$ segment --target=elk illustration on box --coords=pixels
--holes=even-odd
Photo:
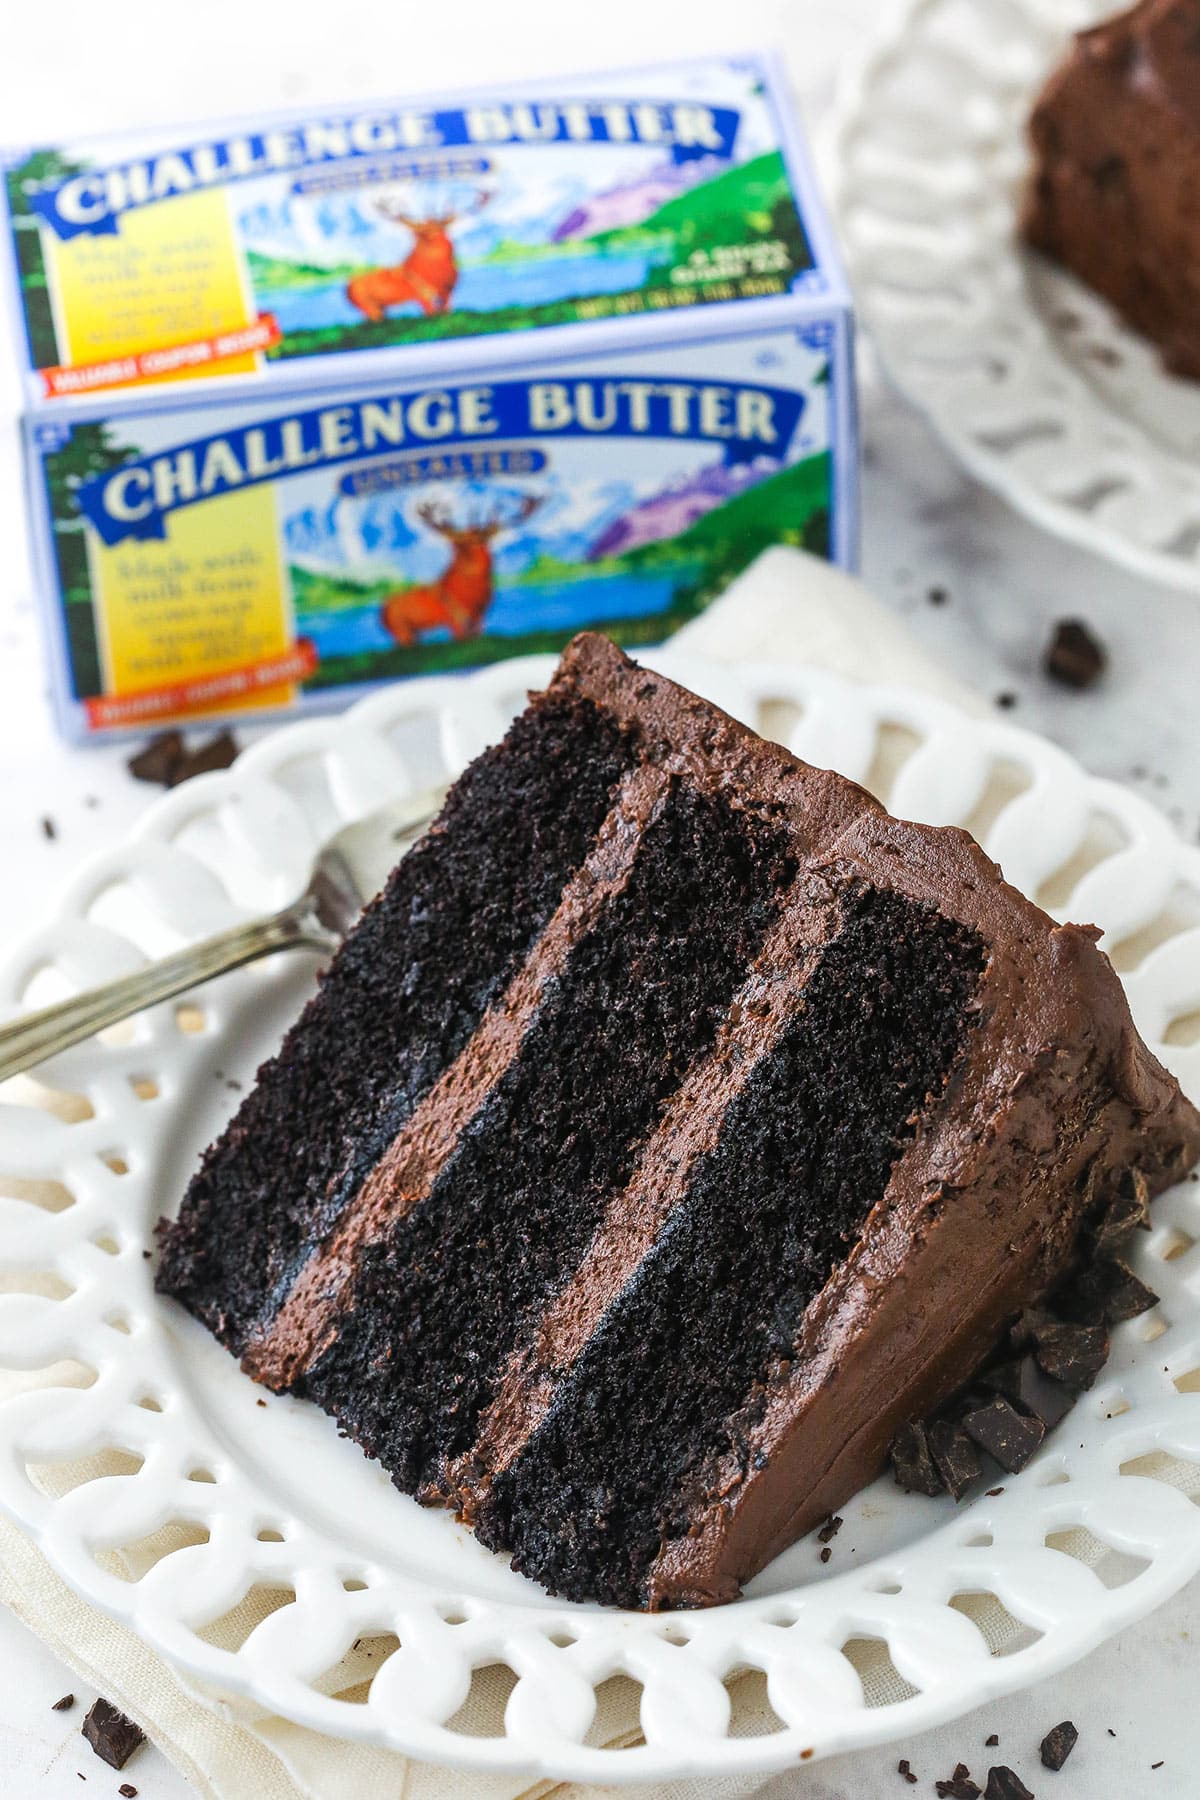
[[[432,503],[423,503],[416,508],[419,520],[451,544],[451,562],[435,581],[394,591],[385,597],[380,612],[385,629],[402,646],[412,646],[421,633],[447,627],[457,641],[478,636],[494,594],[492,542],[499,533],[514,529],[534,514],[541,503],[540,496],[525,494],[514,517],[490,516],[479,522],[458,526]]]
[[[415,302],[427,318],[447,311],[460,273],[450,230],[460,215],[455,212],[425,218],[415,217],[384,201],[375,203],[375,212],[412,232],[414,241],[407,257],[399,264],[374,268],[350,279],[345,287],[346,298],[369,322],[378,323],[386,317],[390,308]],[[476,209],[482,208],[490,197],[481,192],[475,202]]]

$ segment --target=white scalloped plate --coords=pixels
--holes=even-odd
[[[47,1087],[0,1111],[0,1216],[0,1366],[31,1373],[0,1379],[0,1502],[82,1597],[131,1626],[192,1679],[310,1727],[466,1767],[608,1783],[767,1770],[922,1729],[1064,1665],[1167,1597],[1200,1566],[1200,1188],[1187,1183],[1161,1199],[1138,1261],[1162,1305],[1116,1333],[1111,1365],[1020,1476],[960,1507],[906,1496],[884,1478],[850,1504],[827,1566],[810,1537],[764,1571],[741,1602],[705,1613],[649,1617],[554,1602],[442,1514],[416,1508],[312,1406],[263,1395],[197,1325],[154,1295],[147,1248],[159,1213],[173,1209],[196,1158],[313,984],[312,962],[278,958],[141,1017],[133,1034],[77,1048],[40,1072]],[[852,687],[818,671],[706,664],[667,651],[650,660],[816,760],[881,788],[901,815],[971,825],[1017,881],[1060,913],[1104,922],[1142,1030],[1200,1098],[1200,1045],[1190,1041],[1200,1008],[1200,851],[1180,844],[1160,814],[1120,787],[1089,778],[1057,748],[999,720],[976,721],[916,693]],[[0,976],[0,1005],[14,1008],[138,964],[143,956],[282,900],[298,887],[316,837],[495,741],[548,660],[389,688],[340,719],[300,723],[259,742],[227,773],[202,778],[156,801],[132,837],[80,871],[52,918]],[[625,1723],[620,1749],[600,1749],[617,1719]]]
[[[1043,527],[1160,581],[1200,591],[1200,385],[1165,374],[1151,345],[1122,326],[1102,300],[1054,265],[1020,247],[1016,234],[1017,203],[1029,161],[1024,128],[1035,96],[1074,32],[1112,13],[1114,0],[900,0],[842,90],[825,173],[859,309],[890,376],[970,471]]]

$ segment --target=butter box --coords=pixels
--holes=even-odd
[[[523,92],[346,109],[16,153],[6,167],[14,288],[25,351],[27,489],[61,723],[71,735],[107,734],[183,720],[342,705],[373,682],[558,648],[578,629],[595,625],[630,646],[662,641],[773,542],[797,543],[851,566],[855,555],[857,479],[850,302],[771,59],[739,58],[543,85]]]

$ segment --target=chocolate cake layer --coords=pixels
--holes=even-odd
[[[399,866],[322,978],[321,991],[305,1010],[192,1180],[178,1221],[164,1241],[157,1279],[238,1354],[281,1305],[316,1243],[321,1242],[419,1100],[466,1045],[484,1012],[521,963],[558,903],[565,883],[588,855],[633,753],[613,720],[580,696],[565,692],[517,722],[503,744],[478,759],[458,782],[437,824]]]
[[[711,1042],[740,978],[770,922],[773,898],[786,871],[775,832],[746,821],[671,777],[665,796],[637,837],[629,872],[549,983],[513,1060],[497,1078],[420,1204],[362,1248],[334,1339],[303,1371],[300,1390],[319,1401],[408,1488],[433,1493],[444,1485],[447,1460],[467,1447],[505,1359],[582,1257],[613,1190],[623,1185],[672,1093]],[[462,1296],[473,1294],[471,1332],[462,1331]]]
[[[961,927],[881,889],[848,889],[795,1015],[725,1112],[716,1146],[692,1169],[685,1196],[572,1367],[561,1380],[544,1423],[486,1495],[476,1523],[484,1542],[518,1547],[513,1565],[569,1597],[642,1606],[646,1578],[664,1539],[686,1534],[690,1521],[684,1497],[691,1476],[710,1460],[728,1495],[753,1471],[758,1404],[766,1405],[765,1379],[790,1361],[803,1313],[855,1240],[903,1147],[943,1089],[975,1015],[969,1006],[984,964],[981,941]],[[754,1298],[754,1305],[713,1306],[713,1290]]]
[[[1036,164],[1027,191],[1022,230],[1028,242],[1069,269],[1109,301],[1133,327],[1157,343],[1168,368],[1200,379],[1200,0],[1143,0],[1137,5],[1075,38],[1071,52],[1040,95],[1029,125]]]
[[[1018,1313],[1075,1269],[1131,1166],[1157,1191],[1200,1153],[1200,1119],[1137,1037],[1119,984],[1089,928],[1061,927],[1011,889],[969,837],[896,822],[852,783],[807,766],[595,637],[582,637],[475,783],[523,769],[525,805],[552,787],[555,816],[520,825],[520,861],[502,840],[518,823],[470,779],[347,947],[258,1093],[207,1159],[168,1238],[161,1285],[220,1328],[259,1378],[313,1396],[410,1491],[459,1506],[484,1537],[560,1593],[645,1606],[705,1604],[731,1597],[765,1562],[876,1474],[895,1431],[959,1389]],[[388,1037],[369,1046],[371,1111],[306,1106],[288,1072],[358,1055],[355,989],[338,971],[372,946]],[[478,935],[450,895],[469,868],[472,886],[520,922]],[[271,1260],[272,1280],[250,1297],[223,1291],[241,1239]],[[458,997],[431,1053],[422,1034],[444,988]],[[235,1241],[205,1261],[214,1221]],[[337,1095],[356,1106],[361,1061]],[[476,968],[463,1001],[460,962]]]

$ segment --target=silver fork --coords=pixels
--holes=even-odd
[[[226,929],[137,971],[0,1026],[0,1082],[27,1069],[106,1028],[223,973],[280,950],[302,947],[328,953],[336,950],[370,899],[379,891],[394,865],[436,815],[448,789],[434,786],[391,804],[343,828],[320,849],[314,860],[307,886],[298,898],[274,914]]]

